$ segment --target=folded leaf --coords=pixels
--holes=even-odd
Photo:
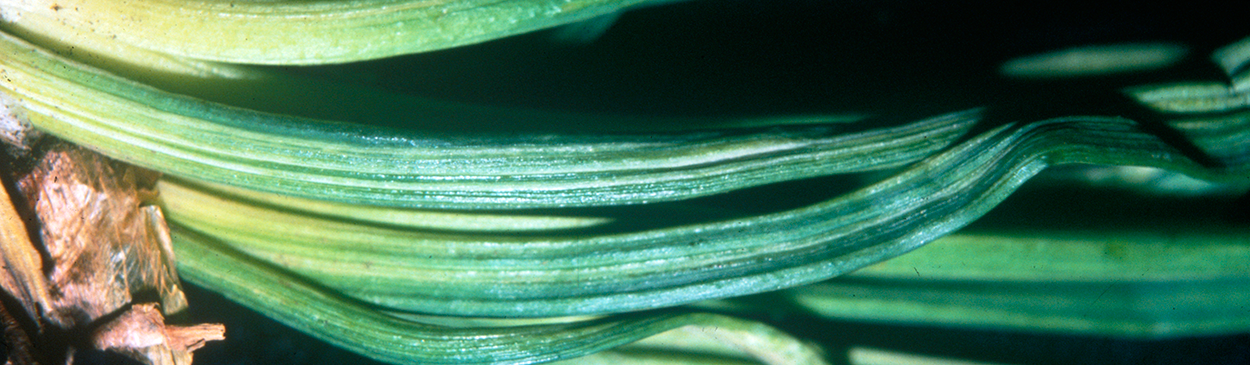
[[[612,348],[672,329],[690,325],[713,327],[762,340],[759,344],[742,343],[774,359],[777,364],[789,363],[824,364],[818,353],[785,334],[764,325],[728,317],[703,313],[651,312],[578,322],[510,327],[455,327],[424,324],[384,314],[372,308],[324,291],[314,285],[220,245],[207,238],[175,227],[174,238],[180,273],[188,280],[220,293],[269,317],[325,341],[375,359],[396,363],[451,364],[522,364],[576,357]]]
[[[49,54],[8,35],[0,36],[0,48],[12,56],[0,60],[0,71],[6,73],[0,84],[12,94],[9,102],[21,109],[32,124],[60,137],[92,147],[112,157],[169,174],[314,199],[388,206],[456,208],[519,208],[631,204],[684,199],[769,183],[837,173],[896,167],[917,160],[946,146],[970,127],[978,111],[961,112],[897,127],[854,132],[851,126],[800,126],[633,135],[612,134],[451,136],[320,121],[248,111],[168,93],[121,79]]]
[[[355,299],[398,310],[451,315],[525,317],[609,313],[654,308],[775,290],[827,279],[904,253],[966,225],[987,212],[1038,171],[1052,165],[1078,163],[1155,166],[1213,179],[1246,179],[1243,175],[1204,168],[1155,136],[1143,132],[1131,121],[1115,118],[1065,118],[998,128],[921,162],[891,178],[813,206],[761,216],[635,232],[598,235],[481,235],[397,229],[278,209],[231,196],[199,191],[168,181],[162,186],[164,206],[171,221],[219,239],[236,249],[285,268]]]

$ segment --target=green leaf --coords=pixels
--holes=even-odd
[[[388,0],[277,1],[149,0],[131,1],[122,6],[112,1],[96,0],[27,0],[7,2],[0,17],[30,32],[56,38],[92,37],[161,53],[194,59],[253,64],[319,64],[352,62],[441,49],[481,42],[583,20],[621,10],[645,0],[438,0],[434,1]]]
[[[566,323],[503,327],[456,327],[421,323],[384,314],[372,308],[324,291],[312,284],[272,267],[255,261],[206,237],[173,227],[174,246],[180,273],[185,279],[220,293],[269,317],[328,342],[378,360],[399,363],[446,364],[522,364],[576,357],[612,348],[672,329],[691,325],[721,331],[744,342],[738,343],[776,364],[797,363],[824,364],[819,353],[785,334],[761,324],[707,313],[651,312]]]
[[[372,225],[266,206],[237,197],[167,181],[161,186],[165,210],[170,220],[198,232],[219,238],[229,246],[287,269],[355,299],[403,311],[470,316],[530,317],[609,313],[677,305],[696,301],[764,292],[823,280],[902,254],[968,224],[994,207],[1025,181],[1047,166],[1076,163],[1155,166],[1213,179],[1245,180],[1247,176],[1208,170],[1153,135],[1142,132],[1132,121],[1115,118],[1065,118],[998,128],[919,163],[893,177],[810,207],[741,219],[605,235],[510,235],[434,232]]]
[[[13,37],[3,36],[0,45],[9,56],[0,61],[5,76],[0,85],[11,93],[10,102],[38,127],[70,141],[86,145],[120,160],[175,175],[308,198],[372,205],[451,208],[519,208],[631,204],[684,199],[769,183],[837,173],[889,168],[913,162],[946,146],[970,127],[979,112],[970,110],[902,126],[856,132],[849,126],[798,126],[652,134],[545,134],[480,136],[444,135],[320,121],[248,111],[168,93],[121,79],[41,51]]]
[[[1123,182],[1108,181],[1106,168],[1083,166],[1036,178],[977,223],[896,258],[826,282],[769,295],[763,308],[750,308],[751,300],[741,300],[747,311],[780,307],[779,302],[828,318],[1072,334],[1091,336],[1145,339],[1235,334],[1250,330],[1250,311],[1245,305],[1250,282],[1250,227],[1227,214],[1241,208],[1232,198],[1247,192],[1249,180],[1184,193],[1171,189],[1143,189],[1152,182],[1171,184],[1178,181],[1162,171],[1147,175],[1135,169]],[[1075,176],[1085,176],[1093,181],[1078,181]]]

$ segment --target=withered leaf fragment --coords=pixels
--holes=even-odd
[[[9,157],[5,172],[19,190],[10,196],[6,190],[0,203],[0,260],[0,285],[21,307],[5,307],[5,344],[9,346],[9,363],[35,363],[35,358],[72,360],[75,349],[45,338],[48,331],[67,333],[69,344],[85,344],[96,349],[120,353],[146,364],[160,365],[191,364],[191,352],[208,341],[224,339],[224,327],[218,324],[185,327],[165,325],[163,315],[179,311],[187,305],[177,277],[168,229],[160,208],[147,204],[155,198],[154,183],[160,174],[117,162],[95,152],[37,133],[0,102],[0,140]]]
[[[151,364],[175,364],[180,365],[192,363],[192,351],[201,347],[208,341],[224,339],[224,327],[219,324],[204,324],[186,327],[165,325],[163,317],[154,303],[135,304],[120,315],[97,329],[92,338],[93,345],[100,350],[114,351]]]
[[[41,259],[39,253],[29,239],[25,225],[13,205],[6,187],[0,184],[0,261],[3,271],[0,275],[0,286],[5,292],[14,297],[25,313],[40,313],[47,300],[47,288],[45,280],[40,269]],[[31,341],[27,332],[37,330],[33,328],[23,328],[17,316],[22,315],[17,308],[7,308],[0,304],[0,318],[3,322],[4,342],[7,346],[8,364],[20,365],[38,363],[33,359]],[[30,321],[36,327],[39,321]]]
[[[116,162],[88,150],[64,143],[55,143],[44,155],[32,171],[20,180],[19,185],[42,225],[40,233],[49,261],[45,263],[49,282],[48,320],[64,328],[71,328],[90,323],[127,305],[136,293],[154,289],[159,294],[163,310],[171,314],[187,306],[173,269],[172,252],[167,235],[163,235],[163,221],[157,208],[142,204],[155,193],[150,189],[158,174]]]

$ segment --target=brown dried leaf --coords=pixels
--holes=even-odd
[[[30,173],[20,180],[19,185],[32,205],[42,226],[41,235],[52,268],[48,272],[50,302],[46,314],[50,321],[66,329],[89,323],[132,302],[132,295],[147,290],[157,290],[168,313],[179,310],[186,305],[173,268],[172,255],[159,209],[142,207],[142,203],[155,194],[151,188],[158,175],[150,171],[112,161],[96,153],[64,143],[52,145]]]
[[[100,327],[93,335],[92,342],[97,349],[118,352],[150,365],[163,365],[190,364],[192,359],[192,351],[201,347],[208,341],[224,339],[224,326],[217,324],[205,324],[188,327],[168,326],[164,324],[164,319],[154,303],[132,305],[128,310]]]
[[[0,185],[0,211],[0,265],[3,265],[4,273],[0,275],[0,287],[13,296],[22,304],[27,316],[34,316],[42,312],[49,300],[46,281],[41,270],[42,264],[40,254],[31,242],[25,225],[12,203],[6,188]]]
[[[187,327],[166,326],[156,303],[132,304],[136,295],[156,294],[165,313],[173,313],[187,306],[176,275],[172,244],[160,208],[144,204],[155,199],[154,185],[157,173],[120,163],[88,150],[40,135],[7,108],[0,94],[0,147],[11,156],[8,174],[21,174],[17,170],[31,170],[15,178],[21,194],[16,201],[0,187],[0,265],[0,287],[18,300],[35,326],[50,326],[71,332],[71,342],[89,343],[98,349],[118,352],[150,365],[191,364],[192,352],[208,341],[224,339],[224,326],[213,324]],[[0,316],[4,318],[5,342],[11,348],[9,363],[32,363],[31,357],[41,345],[30,342],[43,328],[22,329],[14,316]],[[75,351],[53,345],[44,351]],[[77,334],[84,328],[96,328],[90,333]],[[0,314],[10,314],[1,307]]]

